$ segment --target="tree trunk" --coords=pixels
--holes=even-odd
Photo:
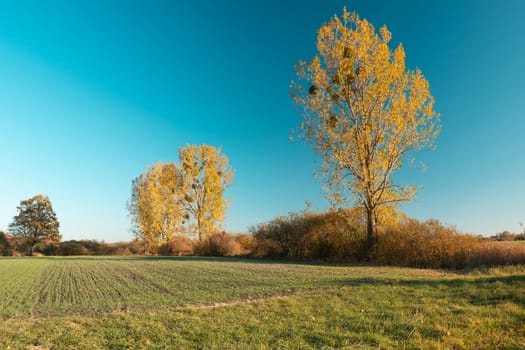
[[[375,233],[374,210],[375,209],[370,209],[366,208],[367,214],[367,228],[366,247],[365,252],[366,260],[370,262],[372,259],[373,250],[375,245],[375,237],[374,233]]]
[[[202,241],[203,236],[201,230],[201,222],[200,217],[201,216],[197,215],[197,225],[198,237],[199,241]]]

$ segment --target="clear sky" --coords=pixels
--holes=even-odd
[[[418,0],[358,0],[346,1],[292,0],[111,1],[5,0],[0,2],[0,229],[7,229],[20,201],[39,193],[49,195],[60,222],[63,239],[131,240],[126,205],[132,181],[145,167],[158,161],[176,160],[178,148],[188,143],[222,146],[237,174],[232,188],[226,193],[234,199],[227,215],[226,229],[235,232],[246,231],[249,226],[304,207],[306,199],[312,202],[314,211],[327,209],[320,184],[313,176],[317,156],[301,141],[290,142],[288,138],[301,121],[288,91],[297,60],[312,58],[315,53],[316,30],[346,5],[379,27],[386,24],[393,34],[393,43],[403,42],[409,68],[420,68],[428,80],[442,119],[442,132],[437,141],[437,151],[416,154],[417,159],[427,164],[427,172],[406,168],[396,175],[398,182],[424,185],[414,202],[403,207],[404,212],[419,219],[436,218],[465,232],[492,234],[505,230],[519,231],[518,222],[525,220],[525,2],[521,0],[422,1]]]

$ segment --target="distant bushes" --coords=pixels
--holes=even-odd
[[[521,241],[525,240],[525,232],[517,234],[516,233],[512,233],[508,231],[504,231],[502,232],[497,234],[493,236],[490,237],[493,239],[499,241]]]
[[[255,246],[253,236],[246,234],[233,235],[225,232],[212,234],[209,238],[199,241],[193,241],[186,237],[176,237],[169,242],[161,245],[157,248],[158,255],[165,256],[183,256],[192,255],[215,256],[246,256],[250,254]],[[101,256],[144,255],[144,242],[139,240],[128,242],[105,243],[94,240],[70,240],[58,243],[50,241],[43,241],[37,244],[34,248],[34,256]],[[25,242],[12,236],[0,232],[0,255],[9,256],[7,255],[18,256],[25,255],[26,250]]]
[[[225,232],[215,233],[202,240],[191,240],[185,237],[177,237],[157,248],[158,255],[169,256],[185,256],[190,255],[231,257],[236,256],[244,256],[321,261],[365,262],[365,222],[361,213],[355,209],[347,210],[331,210],[324,213],[316,213],[306,212],[289,214],[252,227],[249,234],[230,234]],[[421,221],[403,216],[400,220],[381,226],[371,263],[430,268],[452,268],[457,269],[473,267],[525,264],[525,243],[520,242],[521,234],[504,233],[488,238],[460,233],[454,227],[446,226],[436,220]],[[44,240],[34,247],[35,255],[81,256],[86,255],[143,255],[145,251],[143,241],[108,243],[91,240],[72,240],[59,243]],[[24,241],[7,234],[0,232],[0,255],[23,255],[27,250]]]
[[[139,255],[143,253],[143,247],[139,241],[109,243],[92,240],[76,240],[64,241],[59,243],[55,241],[47,240],[42,240],[33,247],[33,256],[52,256],[56,255],[63,256],[95,255],[99,256],[104,255]],[[27,243],[23,238],[16,237],[0,232],[0,255],[9,256],[25,256],[28,250]]]
[[[119,255],[141,255],[143,250],[139,241],[108,243],[92,240],[71,240],[62,242],[57,246],[54,254],[50,254],[49,251],[43,250],[39,247],[38,250],[46,255],[75,256],[90,255],[99,256],[106,255],[104,256]]]

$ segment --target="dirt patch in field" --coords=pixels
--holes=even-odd
[[[176,310],[193,310],[208,309],[219,308],[238,305],[251,303],[255,303],[263,301],[288,298],[300,294],[296,291],[288,290],[286,291],[281,291],[281,292],[265,296],[248,298],[243,300],[235,300],[227,302],[223,302],[204,304],[191,304],[180,306],[175,307]]]
[[[164,306],[175,311],[198,310],[219,308],[260,302],[279,299],[283,299],[299,295],[311,289],[304,289],[302,290],[288,290],[280,291],[263,296],[249,297],[239,300],[235,300],[224,302],[205,303],[195,304],[173,305]],[[122,305],[112,313],[114,314],[143,312],[146,310],[127,307],[127,305]],[[311,288],[314,289],[319,290],[319,288]]]

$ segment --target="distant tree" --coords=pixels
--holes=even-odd
[[[147,170],[132,182],[132,195],[129,203],[128,208],[133,219],[137,236],[143,239],[145,246],[145,252],[155,254],[160,244],[171,241],[175,237],[184,234],[184,225],[187,220],[187,215],[184,210],[183,206],[184,194],[184,182],[180,171],[176,163],[168,163],[164,164],[159,162]]]
[[[19,214],[14,217],[12,222],[9,227],[9,231],[16,237],[22,239],[27,246],[27,254],[32,255],[35,245],[43,241],[60,242],[61,238],[59,231],[59,223],[55,213],[52,207],[51,202],[47,196],[37,195],[29,199],[22,200],[17,208]]]
[[[498,233],[494,236],[495,239],[499,241],[511,241],[515,240],[516,234],[509,232],[511,231],[506,230],[504,232]]]
[[[398,203],[411,200],[416,192],[414,186],[401,186],[393,182],[392,174],[401,168],[406,157],[410,152],[433,146],[433,142],[439,131],[439,117],[433,110],[434,99],[429,90],[429,84],[420,71],[407,70],[405,66],[405,52],[401,44],[392,52],[389,46],[391,35],[386,26],[381,28],[378,34],[370,23],[345,9],[342,18],[336,16],[318,30],[317,47],[319,54],[310,62],[301,61],[297,67],[297,74],[301,82],[292,84],[292,96],[302,109],[302,123],[303,137],[322,158],[321,172],[326,182],[327,194],[333,203],[338,206],[351,201],[365,210],[367,221],[366,251],[369,258],[376,241],[377,218]]]
[[[206,145],[191,145],[179,150],[179,162],[159,163],[149,168],[132,182],[132,196],[127,206],[134,223],[136,236],[143,241],[145,252],[151,254],[157,254],[159,246],[172,242],[176,237],[196,235],[201,239],[208,237],[211,233],[219,231],[224,220],[227,201],[223,197],[226,188],[232,180],[232,171],[225,156],[221,154],[220,149]]]
[[[185,185],[184,204],[186,209],[190,215],[191,221],[191,230],[197,233],[199,240],[207,238],[212,234],[220,230],[225,218],[226,208],[228,203],[223,197],[226,189],[230,184],[233,178],[233,172],[228,163],[228,158],[222,154],[220,149],[207,145],[187,145],[185,148],[179,149],[180,168],[184,179]]]

